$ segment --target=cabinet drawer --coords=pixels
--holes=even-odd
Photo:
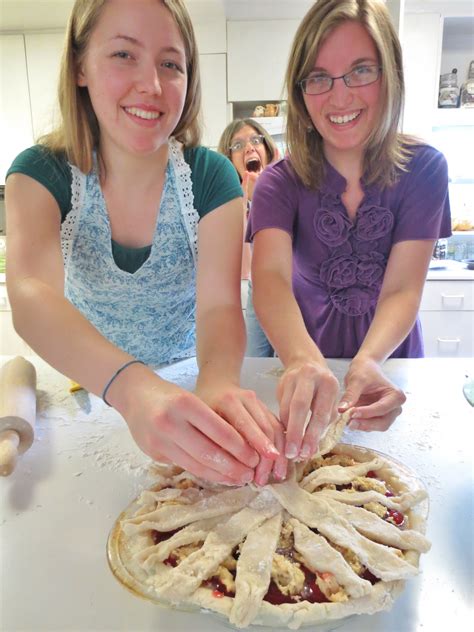
[[[474,312],[466,311],[461,311],[454,313],[448,313],[445,311],[426,311],[419,314],[422,326],[425,351],[425,356],[430,357],[474,357]]]
[[[443,281],[434,280],[432,281],[426,281],[421,302],[420,311],[436,311],[441,310],[445,311],[470,310],[474,310],[474,281],[457,280]]]

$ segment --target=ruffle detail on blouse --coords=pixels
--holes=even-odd
[[[358,210],[354,223],[350,219],[342,202],[340,194],[329,191],[324,186],[321,195],[321,207],[314,216],[313,224],[316,235],[331,250],[336,249],[335,253],[320,265],[320,279],[326,286],[331,302],[338,311],[350,316],[361,316],[375,307],[381,287],[386,266],[386,258],[378,249],[383,240],[389,237],[394,225],[394,216],[390,210],[380,205],[380,194],[374,187],[364,187],[365,196]]]

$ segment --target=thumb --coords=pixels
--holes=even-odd
[[[357,404],[361,395],[361,389],[362,385],[355,382],[351,382],[349,381],[343,394],[338,405],[338,412],[344,412],[353,407]]]

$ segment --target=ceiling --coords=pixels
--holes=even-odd
[[[74,0],[0,0],[0,31],[17,31],[43,29],[64,28]],[[185,0],[192,16],[202,12],[206,6],[212,5],[223,11],[228,20],[289,19],[301,19],[308,9],[312,5],[314,0]],[[428,9],[433,9],[453,15],[473,15],[472,2],[468,0],[405,0],[405,8]]]

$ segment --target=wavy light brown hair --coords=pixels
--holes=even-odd
[[[60,69],[58,92],[61,120],[59,126],[52,132],[40,138],[39,142],[56,153],[64,153],[69,162],[77,166],[83,173],[91,172],[93,150],[99,147],[100,133],[98,122],[92,106],[87,88],[77,86],[77,73],[86,52],[91,35],[108,0],[76,0],[71,13],[67,27]],[[201,135],[200,113],[201,109],[201,89],[198,51],[193,28],[189,14],[182,0],[156,0],[163,4],[171,13],[178,27],[185,46],[187,73],[187,91],[182,115],[172,135],[186,146],[194,146],[200,143]]]
[[[223,154],[229,158],[232,162],[232,154],[230,147],[233,138],[243,127],[248,126],[252,127],[257,133],[262,135],[267,158],[268,165],[278,157],[278,150],[270,134],[266,131],[264,127],[252,118],[244,118],[242,119],[236,119],[227,125],[220,138],[217,149],[219,153]]]
[[[398,127],[404,100],[404,81],[401,46],[387,9],[382,0],[318,0],[306,14],[295,35],[285,79],[288,96],[288,112],[286,138],[291,163],[304,184],[310,188],[320,188],[324,175],[323,139],[314,127],[305,105],[299,82],[311,72],[322,43],[332,31],[346,21],[355,21],[362,24],[374,41],[382,69],[381,78],[381,98],[378,122],[367,138],[364,155],[364,174],[368,184],[392,185],[396,180],[399,169],[403,170],[411,154],[409,147],[419,141],[411,137],[398,133]]]

